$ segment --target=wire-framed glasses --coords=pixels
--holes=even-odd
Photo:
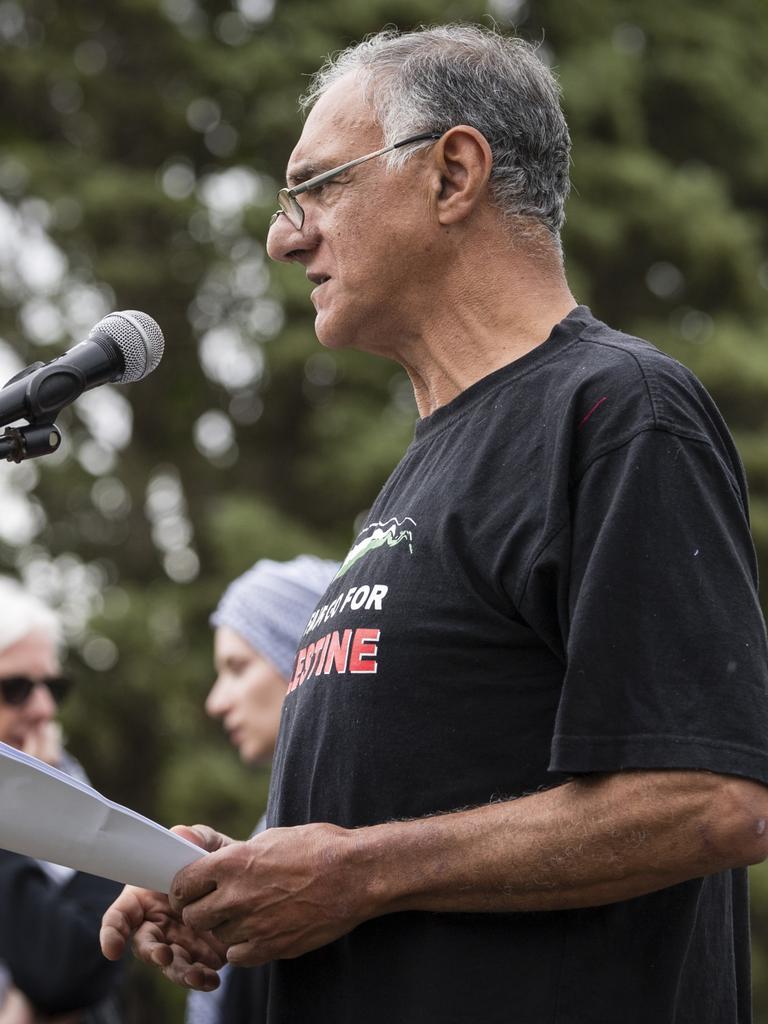
[[[425,132],[410,136],[393,144],[347,162],[317,175],[291,188],[283,188],[276,194],[280,209],[271,217],[270,226],[275,223],[280,214],[284,214],[295,230],[301,230],[304,222],[304,211],[296,197],[319,186],[350,168],[409,144],[429,140],[435,140],[441,137],[442,132]]]

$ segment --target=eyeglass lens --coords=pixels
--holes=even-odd
[[[294,228],[301,230],[304,219],[304,212],[296,197],[289,195],[287,190],[282,190],[278,195],[278,202],[282,211],[286,216]]]
[[[37,681],[24,676],[0,678],[0,692],[3,702],[11,706],[19,706],[24,704],[30,697],[36,685],[45,685],[49,690],[56,704],[60,705],[67,695],[71,687],[70,681],[62,677],[53,677]]]

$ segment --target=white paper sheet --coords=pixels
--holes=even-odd
[[[155,822],[109,800],[84,783],[4,743],[0,743],[0,848],[69,867],[121,882],[167,893],[175,873],[205,854],[203,850]]]

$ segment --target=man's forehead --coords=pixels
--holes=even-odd
[[[363,90],[354,75],[347,75],[334,84],[317,102],[308,115],[304,128],[288,162],[287,177],[306,179],[308,170],[314,173],[319,173],[380,145],[382,136],[381,129],[376,123],[373,111],[366,101]]]
[[[17,641],[0,651],[0,674],[29,674],[35,676],[58,671],[59,662],[54,642],[45,632],[33,630]]]

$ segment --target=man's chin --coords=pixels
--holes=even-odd
[[[338,322],[334,323],[333,318],[327,310],[320,309],[316,312],[314,328],[317,339],[323,347],[334,350],[356,347],[355,339],[350,339],[348,330],[344,330]]]
[[[396,355],[391,351],[390,338],[383,330],[372,330],[370,323],[361,322],[361,318],[357,318],[355,322],[340,323],[338,319],[334,321],[325,311],[318,310],[315,319],[314,328],[317,339],[324,348],[338,351],[351,349],[364,352],[384,358],[397,361]]]

